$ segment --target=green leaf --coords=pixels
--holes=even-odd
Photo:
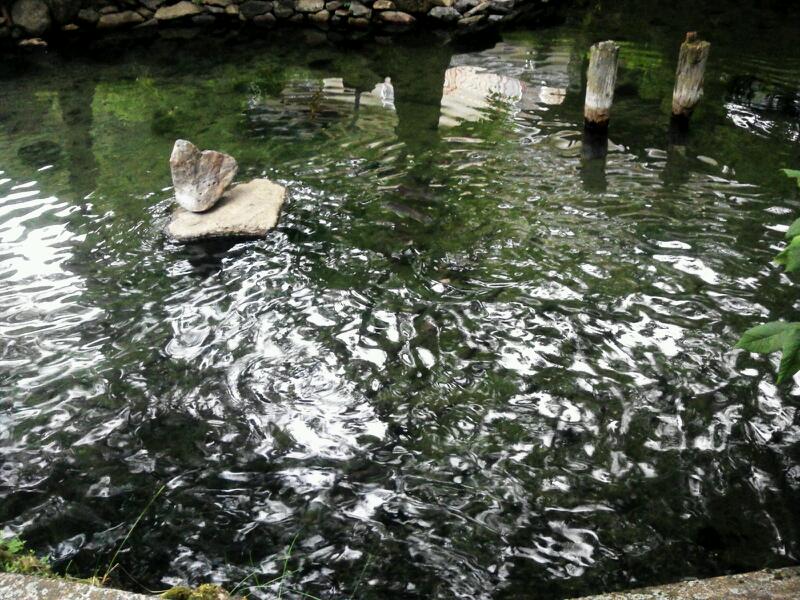
[[[791,334],[787,335],[782,349],[783,351],[778,373],[777,382],[779,384],[788,379],[792,378],[794,374],[800,371],[800,330],[796,330]]]
[[[788,169],[782,169],[783,173],[788,177],[796,179],[797,181],[798,186],[800,187],[800,170]]]
[[[19,554],[24,548],[25,544],[20,538],[16,537],[9,540],[4,541],[7,549],[10,554]]]
[[[800,236],[799,236],[792,239],[788,246],[775,257],[774,261],[778,264],[784,265],[787,272],[791,272],[800,269]]]
[[[786,233],[786,239],[791,239],[796,236],[800,235],[800,218],[797,218],[791,225]]]
[[[754,327],[746,331],[736,345],[737,348],[741,348],[752,352],[766,354],[777,351],[783,348],[788,335],[798,330],[800,324],[781,321],[775,321]]]

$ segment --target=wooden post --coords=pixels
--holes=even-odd
[[[687,121],[703,94],[703,84],[705,68],[710,48],[710,43],[705,41],[697,41],[697,32],[687,32],[685,41],[681,45],[672,102],[672,116],[679,120]]]
[[[590,50],[590,60],[587,75],[587,85],[584,111],[585,125],[590,128],[605,129],[608,125],[610,110],[612,104],[617,73],[619,47],[612,41],[604,41],[593,45]]]

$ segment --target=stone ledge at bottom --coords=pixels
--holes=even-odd
[[[5,573],[0,573],[0,600],[153,600],[154,597],[118,590],[96,587],[80,583],[57,579],[50,579],[31,576]]]
[[[748,573],[688,581],[621,592],[582,597],[574,600],[796,600],[800,599],[800,567],[789,567],[778,569],[770,569]]]

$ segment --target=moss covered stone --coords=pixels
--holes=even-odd
[[[29,575],[50,576],[52,572],[47,560],[36,557],[32,551],[26,551],[24,542],[18,538],[0,540],[0,571],[5,572]]]
[[[194,589],[183,586],[175,587],[163,593],[161,597],[168,600],[233,600],[233,597],[228,594],[225,590],[218,586],[213,584],[203,584]]]

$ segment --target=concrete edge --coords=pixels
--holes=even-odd
[[[777,569],[769,569],[741,574],[695,580],[631,590],[623,592],[586,596],[575,600],[741,600],[800,600],[800,566]]]
[[[769,569],[741,574],[689,581],[619,592],[582,597],[574,600],[731,600],[800,600],[800,566],[777,569]],[[5,573],[0,573],[0,600],[152,600],[158,596],[150,596],[114,589],[94,587],[83,583],[24,575]]]

